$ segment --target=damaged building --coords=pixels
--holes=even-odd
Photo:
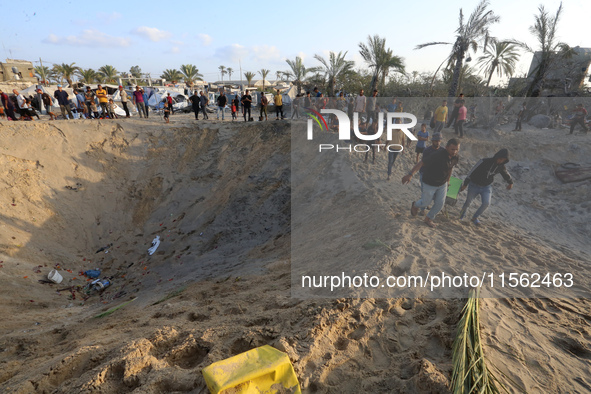
[[[544,81],[544,87],[541,96],[559,95],[570,95],[574,93],[579,93],[584,89],[584,85],[587,79],[591,62],[591,48],[582,48],[578,46],[572,48],[575,54],[569,58],[556,61],[550,68]],[[528,73],[529,78],[511,78],[508,85],[509,89],[516,92],[525,88],[533,81],[533,77],[539,64],[542,53],[538,51],[534,53]]]
[[[0,82],[16,82],[14,81],[23,82],[31,82],[35,83],[38,82],[32,62],[23,60],[9,59],[4,62],[0,62]]]

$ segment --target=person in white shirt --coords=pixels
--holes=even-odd
[[[359,96],[355,99],[355,103],[354,112],[361,114],[361,113],[365,113],[366,109],[366,98],[364,95],[364,91],[363,88],[360,92]]]

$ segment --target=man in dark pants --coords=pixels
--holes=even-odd
[[[193,112],[195,113],[195,119],[198,120],[198,117],[200,105],[200,99],[196,90],[193,95],[189,98],[189,100],[191,103]]]
[[[515,129],[512,131],[522,131],[522,121],[525,116],[526,108],[526,102],[524,102],[520,111],[517,116],[517,119]]]
[[[217,99],[217,106],[216,119],[219,120],[219,115],[221,111],[222,117],[222,122],[224,119],[224,115],[225,109],[227,102],[227,97],[225,96],[225,92],[222,90],[220,94]]]
[[[68,94],[66,91],[62,90],[62,85],[57,84],[58,90],[55,91],[54,96],[57,99],[63,118],[67,120],[72,119],[73,119],[73,115],[71,111],[68,99]],[[66,115],[66,111],[69,117],[69,119]]]
[[[95,95],[90,86],[87,86],[86,91],[84,95],[85,99],[85,104],[87,108],[87,112],[89,116],[89,119],[92,119],[93,115],[92,106],[95,100]]]
[[[465,202],[460,212],[460,221],[464,218],[471,203],[478,195],[480,195],[482,203],[471,219],[476,226],[481,224],[478,218],[488,207],[490,204],[492,193],[492,185],[495,175],[500,173],[507,183],[507,190],[511,190],[513,186],[513,181],[505,166],[509,161],[507,149],[501,149],[491,158],[485,158],[480,160],[471,170],[464,181],[460,191],[465,190],[468,186],[468,194]]]
[[[173,100],[169,93],[167,93],[167,95],[166,99],[169,106],[169,107],[171,114],[174,114]]]
[[[1,90],[0,91],[0,96],[3,107],[4,106],[6,114],[9,120],[15,121],[16,119],[14,112],[14,106],[8,95]]]
[[[259,118],[262,122],[263,116],[264,113],[264,118],[266,122],[268,119],[267,107],[268,105],[268,100],[264,93],[261,93],[260,108],[260,116]]]
[[[244,95],[241,100],[244,110],[244,120],[247,121],[252,117],[251,112],[251,108],[252,98],[248,90],[246,90]],[[247,118],[247,114],[248,112],[248,116]]]
[[[374,89],[372,93],[372,96],[367,99],[367,106],[366,108],[368,119],[374,120],[372,122],[373,126],[377,124],[377,113],[376,109],[378,90]]]
[[[425,160],[434,153],[440,150],[446,149],[441,146],[441,142],[442,138],[441,133],[437,132],[433,134],[431,141],[431,146],[425,148],[425,150],[423,151],[421,160]],[[422,166],[419,171],[421,186],[421,193],[423,188],[422,176],[423,176],[424,169]],[[422,217],[425,213],[425,208],[421,208],[419,213]]]
[[[124,110],[126,114],[126,118],[130,118],[130,115],[128,107],[128,95],[126,91],[124,89],[121,85],[118,87],[122,105]]]
[[[456,119],[460,108],[464,103],[465,102],[463,93],[462,92],[456,100],[455,100],[453,109],[451,115],[449,119],[446,127],[450,127],[455,124]]]
[[[588,131],[585,122],[587,114],[586,110],[583,106],[583,104],[578,104],[574,110],[573,111],[575,114],[573,118],[570,123],[570,134],[573,134],[575,126],[578,124],[580,124],[586,134]]]
[[[206,95],[205,95],[202,90],[200,93],[201,94],[200,101],[201,109],[203,113],[204,117],[204,121],[206,119],[208,119],[208,117],[206,109],[209,102],[209,101]]]
[[[447,142],[445,150],[437,151],[415,165],[407,175],[402,178],[402,184],[408,184],[414,174],[424,166],[424,170],[422,178],[422,189],[421,198],[415,202],[413,201],[411,207],[411,215],[416,216],[421,208],[427,207],[434,200],[434,205],[425,217],[425,223],[432,228],[436,227],[434,222],[435,217],[441,210],[444,206],[448,183],[452,173],[453,168],[457,165],[459,158],[458,154],[460,147],[460,142],[455,139],[451,139]]]
[[[276,93],[274,96],[274,101],[276,113],[276,120],[280,119],[279,118],[279,114],[281,114],[281,119],[284,119],[283,108],[283,101],[282,96],[279,89],[277,89]]]

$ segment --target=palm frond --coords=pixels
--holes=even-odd
[[[452,45],[452,43],[446,42],[432,42],[428,43],[422,44],[416,46],[415,49],[416,50],[421,49],[428,46],[437,45],[443,45],[441,44],[448,45]]]
[[[452,356],[453,370],[452,374],[451,391],[457,394],[468,394],[475,393],[496,394],[500,393],[497,383],[506,391],[505,387],[489,370],[484,354],[481,338],[479,314],[479,292],[471,290],[466,304],[462,312],[462,316],[458,324],[458,331],[453,345]]]

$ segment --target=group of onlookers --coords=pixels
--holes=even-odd
[[[119,117],[116,112],[117,106],[105,87],[99,84],[95,90],[88,86],[84,89],[75,88],[71,96],[61,85],[57,85],[57,89],[52,96],[38,87],[33,96],[26,97],[16,89],[12,90],[12,97],[0,89],[0,114],[8,120],[27,120],[40,119],[39,114],[44,109],[51,120],[57,119],[57,108],[59,108],[63,119],[114,119]],[[140,118],[149,118],[148,96],[142,88],[137,85],[131,97],[122,86],[118,86],[118,93],[126,118],[130,118],[130,102],[136,107]],[[169,94],[166,100],[166,107],[172,108],[172,99]]]

